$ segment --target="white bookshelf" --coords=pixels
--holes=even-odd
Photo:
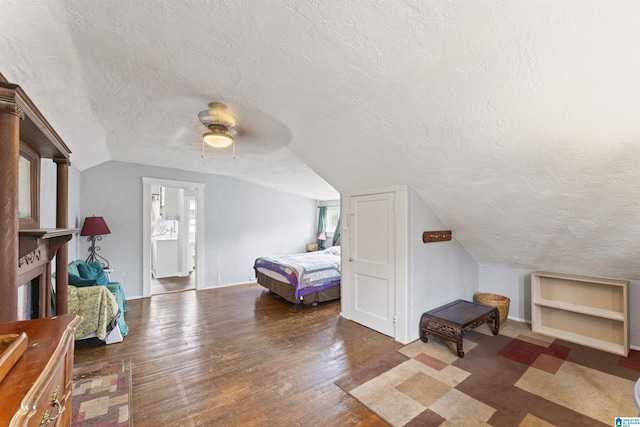
[[[561,274],[540,271],[531,274],[532,309],[532,331],[613,353],[628,356],[629,348],[627,281],[611,279]]]

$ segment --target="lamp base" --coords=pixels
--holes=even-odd
[[[109,261],[97,253],[100,249],[100,247],[95,245],[95,240],[102,240],[102,236],[89,236],[87,240],[92,243],[89,249],[88,248],[89,255],[85,261],[87,263],[91,263],[96,261],[99,262],[103,269],[109,269]]]

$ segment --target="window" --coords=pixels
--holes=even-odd
[[[337,226],[340,215],[340,207],[327,207],[327,214],[326,229],[327,233],[333,234]]]
[[[196,203],[195,198],[189,200],[189,242],[195,242],[196,236]]]

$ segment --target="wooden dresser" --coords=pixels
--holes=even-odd
[[[0,324],[0,335],[26,333],[28,338],[28,344],[26,350],[0,383],[0,426],[71,426],[74,332],[82,319],[75,315],[67,314],[49,318],[44,318]]]

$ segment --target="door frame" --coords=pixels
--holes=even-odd
[[[150,216],[151,208],[151,187],[155,185],[167,187],[186,188],[195,189],[196,194],[196,290],[200,290],[204,288],[205,267],[204,262],[204,251],[205,247],[204,236],[204,194],[205,184],[201,183],[163,179],[143,177],[143,273],[143,297],[151,297],[151,220]]]
[[[350,229],[353,214],[350,210],[352,197],[384,193],[395,193],[395,273],[394,277],[395,283],[395,332],[393,338],[404,344],[409,343],[409,293],[408,270],[409,263],[408,256],[408,231],[409,227],[408,208],[408,186],[395,186],[375,189],[352,191],[343,194],[341,200],[341,212],[345,213],[342,218],[341,261],[342,268],[341,283],[341,316],[351,321],[351,300],[355,284],[351,282],[351,242],[353,238]]]

